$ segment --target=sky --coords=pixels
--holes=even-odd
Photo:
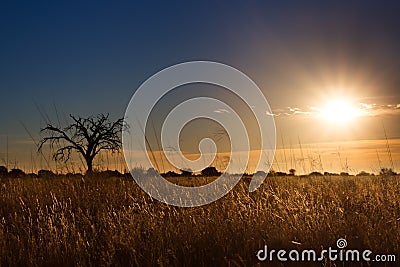
[[[138,87],[153,74],[171,65],[192,60],[210,60],[230,65],[244,72],[260,87],[270,105],[275,117],[278,148],[293,146],[292,150],[302,143],[313,153],[321,155],[330,149],[345,154],[343,148],[350,142],[370,143],[364,140],[376,140],[376,149],[383,159],[387,158],[384,129],[391,145],[396,165],[399,157],[398,142],[400,138],[399,114],[400,100],[400,52],[399,3],[395,1],[221,1],[199,1],[194,3],[174,2],[92,1],[13,1],[0,3],[0,86],[1,94],[0,117],[0,165],[7,155],[19,167],[28,166],[32,157],[37,157],[32,139],[38,141],[40,129],[46,125],[43,117],[48,116],[55,122],[59,115],[62,124],[67,122],[68,115],[88,116],[108,112],[112,118],[122,117],[130,99]],[[332,99],[351,100],[353,108],[345,110],[343,117],[356,110],[359,114],[349,122],[333,122],[326,113]],[[196,143],[204,133],[195,134],[208,127],[195,126],[181,134],[186,141],[182,146],[189,153],[196,153]],[[361,162],[355,161],[366,147],[360,145],[357,153],[347,153],[354,168],[371,170],[380,161],[374,156]],[[183,98],[211,91],[235,104],[234,98],[203,85],[191,86],[178,95]],[[278,153],[281,169],[285,165],[283,153]],[[170,107],[172,102],[166,98],[161,106]],[[330,169],[337,171],[344,169],[340,163]],[[332,143],[329,149],[324,144]]]

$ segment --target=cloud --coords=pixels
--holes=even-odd
[[[375,108],[376,106],[375,102],[374,104],[360,103],[361,107],[367,110],[370,110]]]
[[[391,114],[393,115],[400,114],[400,104],[383,104],[379,105],[375,103],[359,103],[353,107],[359,111],[359,116],[375,116]],[[273,110],[273,114],[266,114],[268,115],[272,115],[277,117],[282,116],[280,117],[295,116],[308,116],[312,117],[321,115],[323,111],[323,107],[310,106],[305,108],[297,107],[289,107],[282,109],[277,109]]]
[[[229,114],[230,112],[228,110],[221,108],[213,111],[216,113],[225,113]]]
[[[314,111],[314,107],[308,108],[308,110],[304,110],[300,108],[296,107],[286,107],[288,108],[281,109],[277,109],[273,110],[272,114],[268,114],[267,112],[267,115],[270,115],[278,117],[280,116],[283,117],[297,115],[311,115]]]
[[[387,114],[390,115],[400,114],[400,104],[388,104],[378,105],[374,103],[375,104],[360,103],[360,105],[366,113],[366,115],[372,116],[385,115]]]

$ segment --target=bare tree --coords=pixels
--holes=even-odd
[[[109,115],[100,114],[95,117],[91,116],[87,118],[77,117],[70,115],[73,121],[73,123],[64,128],[59,127],[49,124],[40,131],[47,133],[47,136],[43,137],[40,142],[37,150],[40,151],[45,143],[49,142],[51,147],[57,148],[53,155],[53,160],[67,162],[70,158],[71,152],[75,151],[82,155],[87,165],[87,173],[91,173],[93,170],[93,159],[103,150],[108,150],[113,152],[120,151],[122,144],[120,136],[123,128],[126,127],[123,118],[117,120],[112,123],[109,119]]]

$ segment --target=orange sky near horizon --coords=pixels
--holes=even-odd
[[[352,174],[356,174],[362,171],[373,173],[379,173],[380,168],[392,168],[396,171],[400,171],[400,139],[384,140],[367,140],[313,143],[301,143],[301,149],[299,144],[287,145],[284,150],[280,144],[275,153],[274,161],[272,167],[274,171],[288,172],[291,168],[295,169],[297,174],[306,174],[314,171],[321,172],[332,172],[336,173],[345,172]],[[74,172],[84,172],[85,168],[82,161],[75,154],[67,164],[61,162],[57,163],[52,160],[48,151],[44,151],[43,156],[35,152],[35,150],[27,151],[12,152],[9,156],[8,168],[18,168],[22,169],[26,172],[36,172],[41,169],[50,169],[61,173]],[[97,158],[94,168],[100,170],[117,170],[123,173],[127,168],[122,153],[111,154],[103,153]],[[220,170],[225,169],[230,154],[225,152],[218,153],[213,164]],[[169,170],[178,171],[172,167],[168,167],[165,157],[161,160],[159,151],[153,151],[157,159],[157,164],[162,173]],[[250,154],[250,160],[248,165],[247,172],[252,173],[256,165],[257,155],[258,151],[252,151]],[[137,163],[136,167],[144,167],[142,159],[135,159]],[[190,159],[198,158],[199,154],[184,154]],[[3,157],[0,165],[7,165]],[[389,145],[390,153],[389,153],[387,144]]]
[[[383,105],[362,103],[342,96],[335,98],[331,97],[325,101],[320,100],[320,105],[309,105],[304,108],[292,107],[273,109],[276,127],[276,150],[272,168],[276,171],[287,172],[291,169],[295,169],[299,175],[315,171],[322,172],[347,172],[355,174],[361,171],[376,173],[383,167],[399,170],[400,150],[400,130],[397,122],[400,111],[400,104]],[[67,164],[53,161],[48,147],[40,154],[36,152],[35,140],[25,138],[18,140],[10,136],[11,141],[7,145],[5,141],[8,136],[3,135],[0,139],[0,165],[4,165],[10,168],[21,168],[28,172],[36,172],[41,169],[49,169],[64,172],[85,172],[85,167],[82,160],[75,154]],[[180,151],[190,159],[199,158],[198,145],[203,138],[212,138],[216,145],[217,153],[212,165],[221,170],[225,169],[229,161],[230,151],[230,140],[222,125],[207,119],[197,119],[188,123],[183,127],[179,137]],[[250,142],[250,159],[245,170],[250,173],[254,172],[258,161],[260,137],[256,121],[252,117],[251,110],[238,100],[231,97],[231,104],[245,122]],[[149,128],[145,129],[155,157],[154,166],[161,172],[172,170],[177,171],[160,152],[159,143],[163,117],[158,114]],[[123,173],[127,168],[122,153],[115,154],[103,153],[96,159],[95,166],[98,170],[111,169],[116,169]],[[173,107],[174,103],[183,100],[173,95],[166,97],[168,109]],[[137,158],[132,154],[135,166],[147,168],[152,167],[144,165],[145,160]],[[244,153],[238,156],[238,162],[233,162],[234,166],[239,166],[245,159]],[[155,110],[155,114],[169,113],[162,106]],[[176,158],[176,148],[166,152]],[[232,116],[226,111],[216,110],[213,112],[224,112],[227,117]],[[224,95],[224,91],[217,91],[219,95]],[[203,153],[210,153],[206,149]]]
[[[398,120],[400,113],[400,104],[388,104],[362,103],[345,96],[328,98],[324,101],[320,100],[318,105],[307,105],[303,107],[291,107],[272,109],[275,120],[277,136],[276,141],[276,151],[272,168],[277,171],[287,172],[291,168],[296,169],[299,174],[309,173],[314,171],[323,172],[348,172],[353,174],[363,171],[378,173],[381,167],[393,168],[396,172],[400,169],[399,163],[400,155],[400,130]],[[40,169],[50,169],[65,172],[84,172],[85,168],[81,159],[75,154],[68,164],[53,161],[49,151],[45,149],[43,155],[37,153],[35,143],[39,137],[34,141],[27,137],[16,139],[18,137],[2,135],[0,139],[0,165],[4,165],[10,168],[21,168],[28,172],[36,172]],[[224,127],[209,120],[201,120],[191,121],[183,127],[179,137],[181,151],[190,158],[198,157],[198,144],[204,138],[210,138],[214,140],[218,152],[213,164],[222,171],[229,161],[230,142],[227,133],[222,131]],[[230,103],[245,122],[250,142],[250,160],[246,170],[250,173],[254,171],[256,166],[259,140],[259,133],[256,129],[257,125],[251,115],[251,109],[244,106],[239,100],[231,98]],[[158,115],[153,121],[156,124],[149,128],[148,139],[152,145],[152,149],[157,158],[155,166],[162,172],[176,169],[168,164],[166,158],[160,156],[157,139],[160,135],[163,117]],[[104,153],[97,158],[95,168],[102,170],[107,169],[116,169],[122,172],[127,169],[122,153],[112,155]],[[172,94],[166,98],[168,108],[173,107],[174,103],[183,100]],[[143,165],[143,159],[135,159],[135,166],[151,167]],[[162,106],[155,110],[156,115],[165,111]],[[226,111],[216,110],[213,112],[224,112],[229,119],[230,114]],[[218,94],[225,96],[224,91],[217,90]]]

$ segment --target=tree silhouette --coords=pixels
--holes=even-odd
[[[91,116],[86,118],[71,116],[73,123],[64,128],[59,127],[49,124],[40,131],[47,133],[47,136],[43,137],[40,142],[37,150],[40,151],[45,143],[49,142],[51,147],[56,147],[57,149],[53,155],[53,160],[67,162],[70,158],[71,152],[75,151],[82,155],[87,165],[87,173],[91,173],[93,170],[93,159],[103,150],[107,150],[115,152],[120,150],[122,144],[120,136],[123,128],[126,127],[123,118],[117,120],[112,123],[109,119],[109,115],[100,114],[95,117]]]

